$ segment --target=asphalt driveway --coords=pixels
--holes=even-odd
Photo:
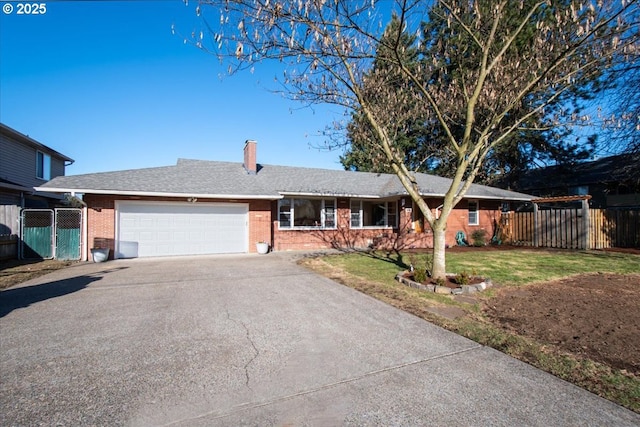
[[[296,266],[287,257],[271,254],[264,256],[250,255],[113,261],[99,264],[87,263],[60,270],[0,293],[0,425],[129,425],[178,426],[247,425],[263,426],[402,425],[593,425],[640,426],[640,416],[538,370]]]

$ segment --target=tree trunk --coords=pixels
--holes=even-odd
[[[432,278],[436,279],[441,278],[445,278],[446,274],[445,254],[446,244],[445,236],[446,226],[441,227],[439,226],[432,227],[433,233],[433,255]]]

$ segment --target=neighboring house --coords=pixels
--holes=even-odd
[[[29,137],[5,125],[0,123],[0,206],[15,206],[19,208],[47,208],[57,203],[62,198],[61,194],[36,191],[34,188],[40,186],[53,178],[65,175],[65,167],[73,163],[72,159]],[[0,234],[16,234],[16,224],[3,224]]]
[[[219,162],[181,159],[173,166],[59,177],[43,185],[38,189],[62,193],[81,194],[87,206],[88,246],[110,248],[115,258],[173,255],[256,252],[256,242],[267,241],[275,251],[343,247],[366,247],[403,248],[432,246],[432,233],[421,224],[421,217],[395,175],[281,166],[262,165],[256,162],[256,142],[247,140],[244,150],[244,163]],[[456,232],[463,231],[469,236],[475,229],[485,229],[490,239],[506,203],[530,201],[529,195],[473,184],[467,196],[451,214],[447,232],[447,243],[454,246]],[[445,178],[416,173],[416,179],[423,195],[434,208],[440,205],[451,181]]]
[[[56,177],[65,175],[65,167],[73,163],[72,159],[33,139],[5,125],[0,123],[0,204],[34,208],[49,207],[51,203],[55,203],[61,199],[61,194],[35,191],[35,188]]]
[[[547,197],[585,195],[591,195],[590,206],[594,208],[640,208],[640,155],[626,154],[602,158],[594,161],[584,162],[567,165],[558,165],[526,171],[513,188],[538,197]]]

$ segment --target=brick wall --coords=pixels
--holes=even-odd
[[[256,242],[265,241],[276,251],[293,250],[311,250],[337,247],[344,248],[362,248],[373,247],[385,250],[398,249],[429,248],[433,246],[433,233],[423,220],[420,227],[414,222],[423,216],[412,207],[410,199],[405,199],[404,203],[400,203],[398,228],[378,228],[350,229],[349,199],[339,198],[337,202],[337,229],[331,230],[310,229],[302,230],[278,230],[277,202],[265,200],[242,200],[198,199],[203,203],[247,203],[249,207],[248,248],[251,253],[256,252]],[[88,240],[89,248],[110,248],[112,258],[115,250],[115,200],[120,200],[184,202],[185,198],[119,197],[104,195],[86,195],[84,199],[88,206]],[[470,242],[473,231],[483,228],[487,234],[487,240],[491,238],[496,222],[500,217],[500,202],[479,200],[479,226],[468,225],[468,207],[466,201],[462,201],[451,213],[446,233],[446,243],[451,246],[456,245],[455,236],[458,231],[463,231]],[[439,206],[439,200],[429,200],[429,206]]]
[[[484,230],[486,233],[486,238],[487,242],[492,238],[496,225],[499,223],[501,214],[499,202],[487,200],[478,200],[478,225],[469,225],[468,202],[464,199],[456,207],[450,215],[447,226],[446,237],[446,243],[452,246],[456,244],[455,235],[460,231],[464,232],[467,239],[470,243],[472,233],[477,230]]]
[[[333,248],[373,248],[385,250],[432,247],[433,237],[430,230],[420,233],[414,231],[412,225],[412,214],[409,208],[411,205],[405,201],[406,209],[403,205],[399,212],[399,228],[372,228],[350,229],[350,210],[349,199],[338,198],[337,203],[337,228],[328,230],[318,229],[278,230],[278,217],[276,211],[272,213],[274,236],[274,249],[278,251],[291,250],[309,250]],[[275,208],[277,210],[277,202],[274,202]]]
[[[185,202],[184,198],[129,197],[123,196],[96,195],[85,195],[84,200],[88,207],[87,219],[88,223],[88,236],[89,248],[111,248],[110,258],[113,258],[115,251],[115,224],[116,220],[115,201],[120,200],[148,201],[159,202]],[[249,240],[248,244],[249,252],[256,252],[256,243],[261,240],[272,244],[271,221],[271,201],[265,200],[237,200],[213,199],[198,199],[198,203],[245,203],[249,205]]]
[[[269,243],[270,247],[273,247],[273,242],[271,230],[272,207],[271,206],[272,202],[267,200],[249,201],[249,252],[253,253],[257,251],[256,246],[256,242],[265,242]]]
[[[85,195],[84,200],[88,207],[87,212],[88,236],[88,248],[110,248],[110,258],[113,259],[115,248],[115,215],[114,200],[112,196],[90,195]]]

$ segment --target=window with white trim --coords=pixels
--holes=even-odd
[[[352,199],[350,206],[350,222],[351,228],[378,227],[397,227],[397,202],[372,201]]]
[[[478,202],[477,200],[469,200],[468,203],[468,224],[471,225],[479,225],[479,221]]]
[[[279,229],[295,228],[336,228],[336,203],[335,199],[296,198],[285,198],[278,201],[278,207]]]
[[[47,181],[51,179],[51,157],[47,154],[37,150],[36,155],[36,177],[40,179],[47,180]]]

